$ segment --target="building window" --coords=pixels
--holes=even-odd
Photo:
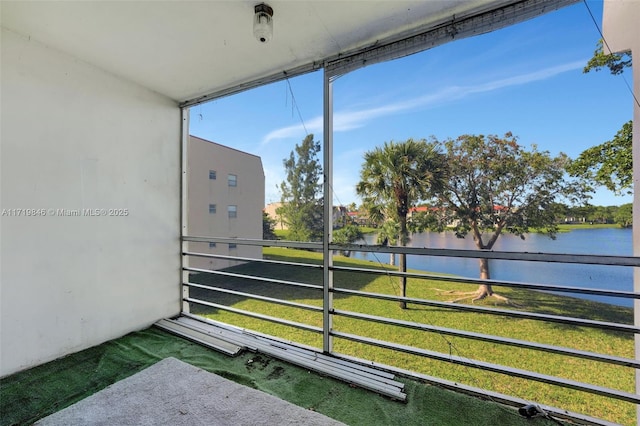
[[[209,213],[211,214],[215,214],[216,212],[216,204],[209,204]]]
[[[236,187],[237,185],[237,175],[231,174],[229,174],[228,177],[228,186],[232,187]]]
[[[209,248],[215,248],[216,246],[216,242],[209,242]]]
[[[228,217],[231,218],[236,218],[237,216],[237,206],[235,205],[229,205],[228,208]]]
[[[237,249],[237,244],[235,243],[229,243],[228,248],[229,246],[230,251],[232,249]]]
[[[210,170],[209,173],[209,179],[212,180],[216,180],[216,171],[214,170]]]

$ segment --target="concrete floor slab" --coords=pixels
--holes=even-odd
[[[42,426],[73,425],[158,425],[162,424],[223,426],[230,425],[291,425],[330,426],[343,424],[321,414],[300,407],[265,393],[231,381],[171,357],[165,359],[142,371],[118,382],[91,396],[35,423]]]

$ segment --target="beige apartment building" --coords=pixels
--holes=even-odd
[[[190,135],[188,145],[187,163],[188,177],[187,193],[188,201],[188,236],[262,239],[262,217],[264,202],[264,173],[260,157]],[[262,247],[228,243],[189,243],[188,251],[238,257],[262,258]],[[241,262],[221,259],[190,256],[189,266],[204,269],[221,269]]]

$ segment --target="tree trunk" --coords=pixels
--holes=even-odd
[[[491,285],[487,284],[480,284],[472,301],[481,300],[494,294]],[[486,280],[490,279],[489,259],[479,259],[480,271],[480,279]]]
[[[391,266],[395,266],[395,255],[394,253],[390,253],[390,258],[389,263]]]
[[[407,276],[400,276],[400,282],[401,296],[406,298]],[[406,272],[406,255],[407,254],[403,253],[399,255],[399,272]],[[406,309],[407,306],[405,301],[401,301],[399,306],[403,309]]]
[[[398,240],[400,246],[405,247],[407,240],[407,225],[406,210],[402,210],[404,214],[399,215],[400,229],[399,242]],[[399,268],[398,268],[400,272],[406,273],[407,269],[406,262],[406,253],[399,254]],[[400,276],[400,282],[401,296],[406,297],[407,280],[407,276]],[[400,304],[401,309],[406,309],[407,305],[405,301],[401,301]],[[406,202],[402,205],[406,207]]]
[[[489,259],[483,258],[484,259],[479,259],[480,269],[480,279],[488,280],[490,278]]]
[[[497,299],[505,302],[508,304],[512,304],[509,299],[494,292],[490,284],[480,284],[474,295],[472,300],[473,302],[484,299],[487,297],[493,297]],[[482,279],[489,280],[490,278],[489,259],[480,259],[480,278]]]
[[[453,300],[454,303],[471,298],[472,303],[473,302],[484,299],[487,297],[492,297],[513,306],[518,306],[510,301],[510,299],[494,292],[491,285],[487,283],[481,284],[475,292],[458,292],[456,293],[465,297],[463,297]],[[499,226],[489,241],[485,244],[483,243],[481,234],[477,226],[473,225],[473,235],[476,246],[479,250],[490,250],[493,246],[501,231],[504,225],[503,221]],[[491,280],[489,263],[489,259],[481,258],[479,259],[480,273],[480,280]]]

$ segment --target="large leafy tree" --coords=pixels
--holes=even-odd
[[[569,170],[572,175],[585,177],[597,184],[604,186],[618,195],[625,193],[631,193],[633,179],[632,174],[633,169],[632,158],[632,121],[628,121],[622,126],[613,139],[587,149],[574,161]],[[625,69],[632,66],[632,60],[630,52],[608,54],[604,53],[602,40],[600,40],[594,53],[582,72],[587,73],[593,70],[598,71],[606,67],[614,76],[623,73]]]
[[[278,211],[282,216],[289,229],[289,239],[296,241],[313,241],[321,239],[323,226],[322,218],[323,204],[321,179],[322,173],[322,167],[318,155],[320,151],[320,143],[313,140],[313,134],[309,134],[290,154],[283,162],[286,173],[285,180],[279,185],[282,205]]]
[[[563,200],[572,202],[586,201],[587,186],[577,180],[566,181],[563,176],[570,159],[563,153],[554,158],[546,151],[538,151],[534,145],[530,151],[519,145],[515,136],[508,132],[503,138],[495,135],[465,135],[443,142],[449,169],[449,178],[434,200],[438,229],[452,227],[458,237],[462,238],[470,233],[478,250],[490,250],[504,231],[523,238],[532,228],[554,238],[557,231],[555,219],[559,202]],[[475,292],[463,293],[457,301],[472,297],[473,301],[484,299],[489,296],[508,302],[508,298],[495,294],[490,284],[482,284]],[[487,279],[491,277],[488,259],[480,259],[480,278]]]
[[[407,217],[410,208],[420,201],[428,198],[430,191],[439,188],[442,183],[445,163],[435,144],[420,140],[409,139],[403,142],[385,142],[383,146],[374,149],[365,153],[360,175],[360,181],[356,187],[356,192],[363,198],[363,203],[367,208],[372,219],[383,217],[385,222],[396,222],[398,226],[398,244],[404,246],[408,242]],[[405,297],[407,280],[405,276],[399,277],[401,296]],[[400,254],[399,259],[399,270],[406,273],[406,254]],[[401,301],[400,306],[406,309],[406,303]]]
[[[619,195],[623,193],[631,193],[633,181],[632,172],[633,168],[632,155],[632,121],[628,121],[617,133],[613,139],[587,149],[581,153],[568,169],[573,176],[582,176],[606,188]]]

